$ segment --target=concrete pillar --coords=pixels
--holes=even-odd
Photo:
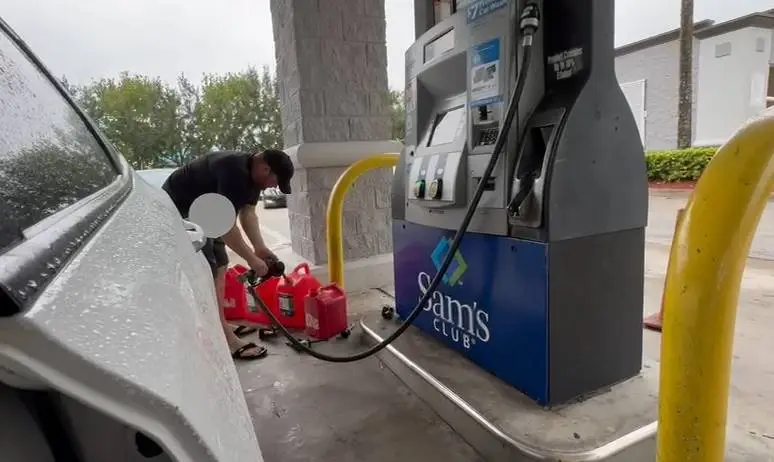
[[[325,222],[328,197],[333,185],[347,166],[368,154],[399,151],[402,144],[388,141],[391,129],[389,114],[384,0],[271,0],[271,4],[281,104],[284,145],[298,167],[288,202],[293,252],[317,265],[327,262]],[[362,177],[350,192],[344,208],[345,259],[349,260],[362,259],[392,252],[390,206],[391,171],[380,171]]]

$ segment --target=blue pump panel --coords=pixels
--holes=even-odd
[[[433,295],[414,325],[459,352],[484,369],[497,376],[541,404],[549,402],[548,361],[547,245],[543,243],[469,232],[464,238],[453,262]],[[454,236],[453,231],[424,226],[394,219],[393,225],[396,309],[402,320],[407,317],[435,276]]]

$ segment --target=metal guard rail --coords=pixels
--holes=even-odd
[[[732,350],[740,286],[751,243],[774,185],[774,111],[767,111],[763,116],[746,124],[716,153],[701,176],[687,204],[674,238],[668,266],[664,291],[664,313],[662,339],[657,461],[662,462],[723,462],[725,455],[725,444]]]
[[[347,168],[339,178],[334,186],[329,199],[326,217],[327,237],[327,245],[329,276],[330,281],[344,288],[344,259],[342,225],[343,217],[343,207],[347,192],[357,179],[366,172],[377,169],[396,166],[400,158],[399,153],[382,153],[372,155],[357,161]]]

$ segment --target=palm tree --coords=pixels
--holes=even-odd
[[[679,42],[680,42],[679,73],[678,114],[678,126],[677,128],[678,148],[682,149],[690,147],[692,143],[692,106],[693,94],[692,81],[693,77],[692,68],[693,34],[693,20],[694,0],[681,0],[681,22]]]

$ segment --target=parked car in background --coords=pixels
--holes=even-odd
[[[220,462],[263,460],[240,382],[220,325],[211,273],[200,251],[205,242],[203,229],[181,219],[168,196],[140,178],[21,39],[0,18],[0,272],[0,462],[25,462],[138,460]]]
[[[264,204],[264,208],[266,209],[283,208],[287,207],[286,195],[281,192],[278,188],[270,188],[263,191],[262,195],[262,199]]]

